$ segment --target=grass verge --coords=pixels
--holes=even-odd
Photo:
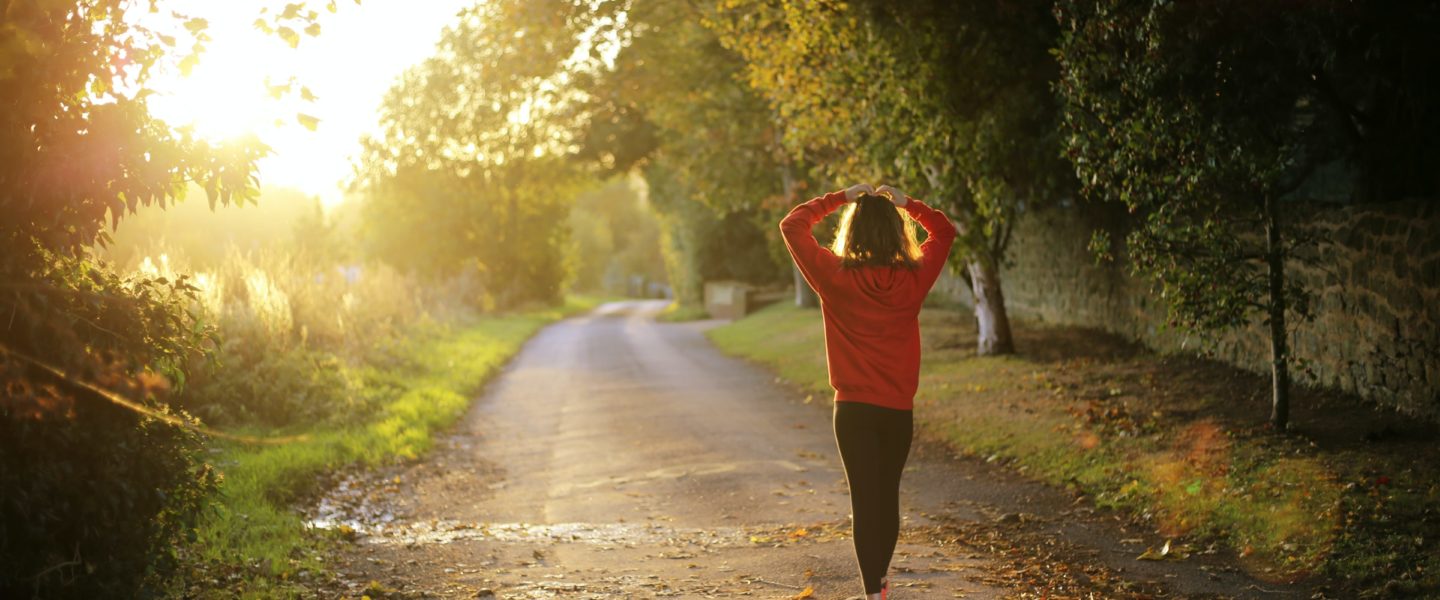
[[[1005,462],[1026,475],[1088,494],[1098,506],[1123,510],[1176,540],[1170,560],[1211,547],[1229,547],[1248,571],[1266,580],[1297,580],[1316,575],[1336,581],[1359,597],[1406,597],[1440,592],[1440,556],[1429,545],[1439,539],[1440,461],[1428,435],[1327,391],[1303,390],[1296,394],[1296,434],[1279,436],[1263,429],[1269,380],[1209,361],[1156,355],[1097,332],[1015,323],[1020,355],[978,358],[973,351],[975,332],[970,316],[956,309],[928,308],[921,314],[924,358],[916,403],[917,425],[969,455]],[[786,379],[818,395],[829,395],[819,312],[781,304],[707,332],[721,350],[765,364]]]
[[[327,575],[323,562],[323,538],[310,531],[294,508],[295,502],[314,492],[326,473],[352,464],[375,465],[391,460],[416,458],[430,448],[433,433],[456,421],[468,407],[475,392],[543,325],[599,304],[598,299],[569,299],[563,307],[484,317],[417,334],[399,346],[388,365],[357,367],[369,390],[386,395],[380,409],[362,423],[348,427],[322,430],[244,431],[246,435],[306,436],[300,441],[273,446],[222,445],[214,462],[225,475],[214,509],[203,522],[188,552],[189,569],[176,592],[187,597],[297,597]]]
[[[665,309],[656,316],[656,319],[663,322],[679,322],[709,319],[710,315],[702,306],[682,304],[678,302],[671,302]]]

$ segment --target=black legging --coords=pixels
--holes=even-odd
[[[866,594],[879,592],[895,548],[899,531],[899,484],[912,440],[913,422],[911,411],[887,408],[859,402],[835,402],[834,415],[834,431],[850,491],[853,517],[852,527],[855,550]]]

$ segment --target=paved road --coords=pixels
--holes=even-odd
[[[829,398],[807,402],[760,369],[716,352],[701,333],[710,323],[663,324],[652,320],[664,303],[630,302],[607,305],[589,315],[552,325],[538,334],[490,386],[451,436],[426,461],[344,481],[318,508],[322,525],[343,519],[361,531],[341,569],[357,584],[373,580],[405,592],[444,597],[484,597],[487,589],[501,598],[787,598],[811,587],[815,599],[845,598],[861,592],[848,531],[848,495],[830,427]],[[1039,579],[1074,597],[1116,597],[1108,593],[1153,579],[1206,595],[1220,589],[1241,590],[1247,581],[1222,566],[1175,575],[1165,564],[1116,576],[1104,562],[1129,565],[1136,549],[1116,546],[1119,526],[1070,517],[1071,497],[972,462],[955,460],[933,444],[921,443],[912,455],[901,494],[905,527],[894,565],[895,598],[997,598],[1024,595]],[[1034,554],[1028,567],[1017,545],[1040,529],[1052,531],[1036,547],[1070,548],[1057,554]],[[1075,568],[1065,562],[1078,557],[1100,557]]]

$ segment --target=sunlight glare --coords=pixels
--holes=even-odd
[[[168,101],[160,103],[165,118],[174,125],[190,125],[201,137],[215,141],[254,134],[266,139],[267,131],[275,128],[277,121],[282,122],[279,103],[265,91],[263,66],[239,46],[225,46],[206,55],[204,62],[188,78],[180,77],[173,85]]]
[[[153,18],[162,19],[172,10],[208,20],[210,43],[187,78],[173,68],[158,71],[150,84],[156,93],[149,102],[153,114],[174,126],[191,125],[199,136],[215,141],[253,134],[271,148],[271,154],[259,162],[261,185],[291,187],[320,198],[328,209],[344,201],[340,183],[351,175],[350,157],[358,153],[360,136],[376,130],[380,100],[402,70],[432,54],[442,28],[452,22],[457,11],[475,0],[428,0],[422,3],[402,0],[365,0],[357,6],[348,3],[334,14],[321,15],[322,35],[303,38],[293,50],[283,40],[256,30],[253,24],[262,5],[278,11],[287,1],[220,2],[213,0],[161,0],[161,12]],[[296,119],[300,112],[318,118],[320,125],[312,132]],[[269,86],[284,84],[294,79],[292,92],[273,98]],[[317,98],[311,103],[300,98],[300,85],[309,88]]]
[[[255,7],[249,3],[197,3],[192,1],[172,0],[170,4],[177,10],[205,17],[211,23],[206,33],[213,39],[190,74],[183,76],[176,67],[161,71],[151,83],[157,93],[150,103],[155,114],[173,125],[193,127],[201,137],[215,141],[254,134],[265,140],[283,114],[294,109],[293,102],[277,100],[269,95],[266,80],[286,81],[292,74],[283,72],[287,48],[277,40],[256,30],[252,24]]]

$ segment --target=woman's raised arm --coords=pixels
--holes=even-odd
[[[839,259],[815,239],[812,230],[815,225],[839,207],[865,193],[874,193],[874,188],[868,184],[860,184],[815,198],[794,207],[780,222],[780,228],[788,250],[800,271],[812,288],[819,292],[822,286],[816,275],[838,265]]]

